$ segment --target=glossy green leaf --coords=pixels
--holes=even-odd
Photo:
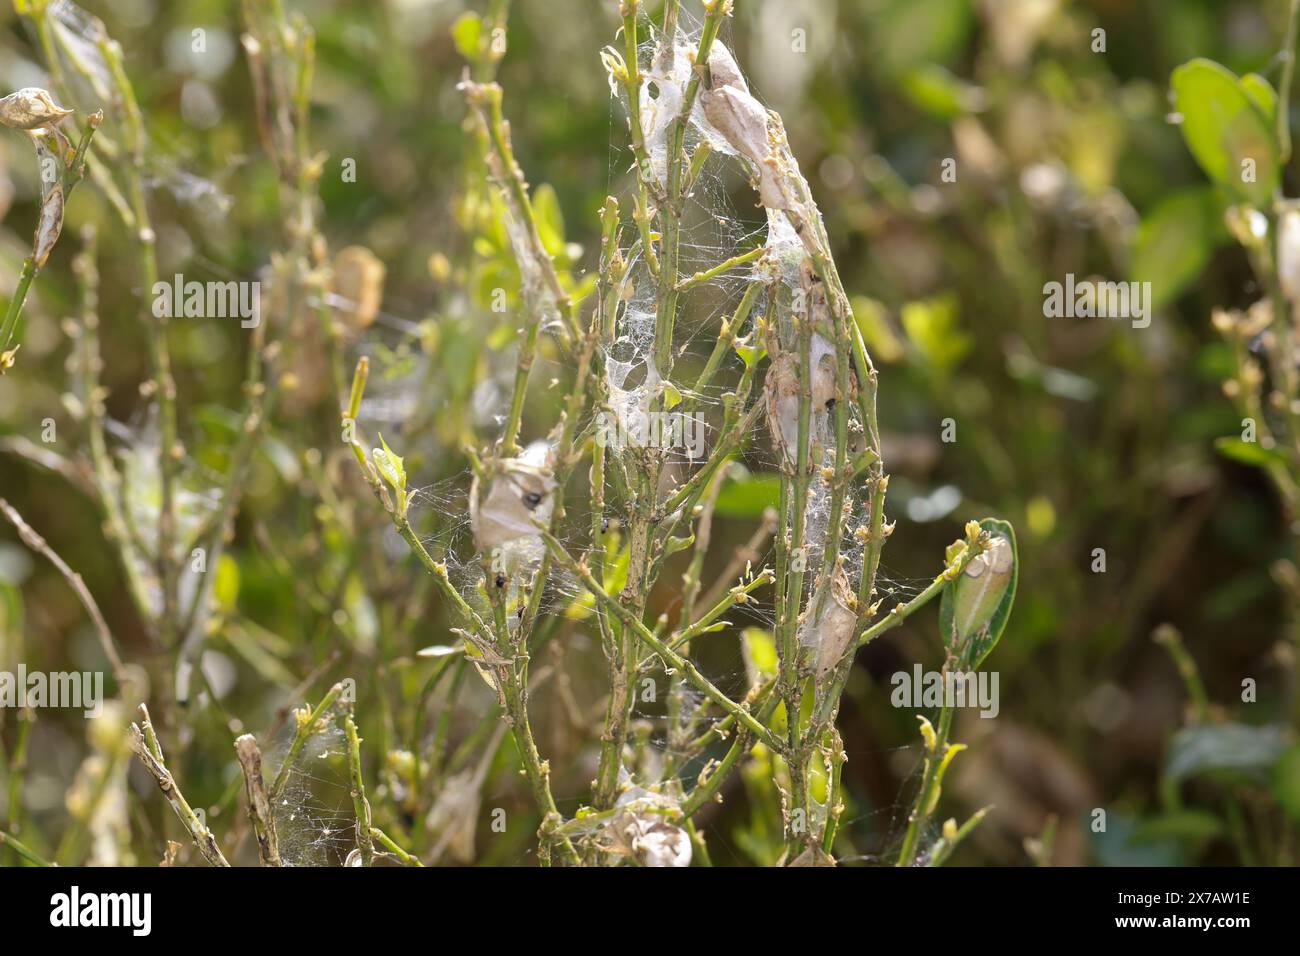
[[[695,541],[695,534],[685,536],[670,536],[664,546],[664,553],[666,556],[681,552],[692,547]]]
[[[733,344],[733,349],[744,363],[747,369],[754,369],[759,361],[767,354],[766,348],[750,344],[748,340],[754,337],[750,336],[744,342],[738,341]]]
[[[957,657],[962,668],[977,669],[997,644],[1006,625],[1013,605],[1018,578],[1018,553],[1014,531],[1010,523],[987,517],[978,524],[995,543],[990,549],[973,559],[962,574],[945,586],[940,603],[940,630],[946,645]]]
[[[1208,176],[1238,199],[1262,208],[1268,205],[1278,185],[1280,172],[1274,131],[1258,102],[1265,97],[1258,83],[1253,81],[1245,85],[1228,69],[1208,59],[1197,58],[1175,69],[1171,81],[1176,110],[1182,115],[1181,130],[1191,153]]]
[[[1275,90],[1266,78],[1256,73],[1251,73],[1243,76],[1240,81],[1242,89],[1251,99],[1269,124],[1272,129],[1276,121],[1278,98]]]

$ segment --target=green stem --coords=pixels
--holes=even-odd
[[[702,399],[704,391],[709,387],[721,366],[728,351],[734,346],[739,331],[748,317],[759,295],[765,287],[765,282],[753,281],[748,285],[740,303],[730,319],[722,321],[718,334],[718,338],[703,369],[697,379],[690,393],[683,399],[682,414],[687,414],[696,408]]]
[[[673,365],[672,347],[677,306],[679,279],[677,273],[679,259],[683,193],[682,186],[685,130],[701,83],[701,74],[698,69],[693,71],[684,95],[681,110],[669,125],[668,133],[666,201],[660,212],[663,249],[659,281],[654,357],[656,370],[665,380],[669,377]],[[705,4],[705,19],[695,60],[700,67],[707,64],[712,44],[718,33],[722,17],[730,5],[720,0],[711,0]]]
[[[371,827],[369,832],[372,840],[378,843],[395,856],[405,865],[417,867],[423,867],[423,863],[416,857],[396,844],[390,837],[377,827]]]
[[[16,331],[18,321],[31,285],[38,271],[34,257],[28,257],[24,261],[13,296],[9,303],[3,324],[0,328],[0,355],[7,353]],[[7,365],[6,359],[0,357],[0,373]]]
[[[1283,50],[1283,69],[1278,94],[1279,100],[1276,113],[1276,128],[1280,161],[1283,166],[1289,161],[1292,147],[1289,125],[1289,105],[1295,65],[1297,29],[1300,18],[1300,0],[1291,0]]]
[[[0,831],[0,848],[7,846],[11,848],[23,859],[34,866],[45,867],[51,866],[50,862],[46,860],[15,837],[3,831]]]
[[[214,836],[187,801],[165,764],[164,755],[145,705],[141,704],[139,708],[142,720],[140,725],[132,724],[130,745],[133,751],[154,778],[161,792],[170,804],[203,857],[213,866],[228,867],[228,863],[222,854]]]
[[[901,867],[914,865],[916,848],[922,828],[933,812],[933,804],[937,800],[940,772],[948,755],[948,738],[954,713],[953,708],[943,707],[940,713],[939,724],[932,742],[927,742],[927,752],[921,784],[908,819],[908,823],[896,865]]]
[[[350,713],[345,717],[344,726],[346,736],[352,797],[356,819],[356,836],[363,866],[368,867],[373,865],[374,851],[372,831],[371,809],[366,796],[364,781],[361,770],[360,749],[360,741],[354,719]]]
[[[688,819],[715,798],[722,785],[733,770],[741,758],[753,745],[753,738],[751,734],[741,730],[727,752],[708,777],[701,781],[681,803],[682,814]],[[758,719],[763,722],[767,722],[781,703],[780,697],[775,694],[769,697],[758,713]]]
[[[1153,635],[1153,640],[1165,648],[1175,665],[1189,695],[1193,723],[1204,724],[1209,718],[1209,699],[1194,660],[1185,645],[1179,631],[1171,625],[1166,624],[1158,627]]]
[[[344,689],[342,684],[335,684],[318,705],[305,719],[300,719],[297,724],[294,737],[274,781],[269,794],[270,800],[273,806],[277,803],[284,790],[294,763],[319,722],[338,700]]]
[[[859,649],[886,632],[898,626],[941,593],[947,583],[956,578],[977,554],[968,540],[966,547],[958,553],[951,563],[924,589],[906,603],[897,605],[884,617],[864,630],[851,646],[838,668],[830,692],[819,700],[814,713],[813,726],[816,731],[824,728],[832,719],[854,655]],[[863,609],[862,614],[868,614],[870,609]]]
[[[686,644],[708,630],[710,626],[729,610],[739,604],[747,603],[750,595],[760,588],[775,581],[775,573],[769,569],[764,569],[757,574],[752,581],[744,585],[734,587],[727,595],[696,621],[678,632],[669,645],[674,649]]]
[[[822,850],[828,854],[832,853],[836,834],[844,808],[842,800],[842,769],[847,757],[838,730],[831,728],[829,732],[831,738],[831,771],[827,794],[827,816],[822,841]]]
[[[635,633],[636,637],[673,669],[681,671],[707,697],[734,717],[777,753],[784,753],[784,745],[769,728],[762,724],[743,706],[733,701],[702,675],[693,663],[683,658],[652,633],[636,615],[631,612],[616,598],[609,595],[592,577],[588,569],[572,558],[557,539],[543,531],[542,536],[558,560],[581,579],[585,587]]]
[[[938,842],[929,860],[927,865],[931,867],[938,867],[944,865],[957,848],[981,823],[992,807],[984,807],[979,810],[959,827],[955,827],[951,832],[946,832],[953,821],[945,826],[945,833]]]
[[[762,256],[766,250],[765,246],[760,246],[743,253],[736,255],[713,267],[708,270],[695,273],[690,277],[679,282],[677,286],[677,291],[682,292],[706,283],[722,275],[735,267],[754,261]]]
[[[549,781],[550,763],[541,759],[534,740],[528,715],[526,697],[519,680],[501,678],[507,670],[514,672],[511,664],[496,668],[506,706],[507,715],[534,799],[542,815],[540,835],[543,846],[549,849],[552,843],[557,843],[566,859],[575,866],[580,862],[577,852],[568,837],[556,833],[562,821],[553,797]]]

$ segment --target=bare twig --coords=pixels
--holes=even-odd
[[[249,816],[258,843],[259,857],[265,866],[277,867],[282,866],[271,805],[265,787],[262,770],[262,754],[253,734],[245,734],[236,739],[234,746],[244,774]]]

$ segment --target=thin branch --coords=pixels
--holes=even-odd
[[[294,738],[278,771],[269,795],[270,801],[274,804],[281,796],[287,783],[294,762],[319,723],[329,710],[338,700],[344,689],[343,684],[336,682],[314,711],[307,712],[306,707],[296,712],[297,724]]]
[[[369,833],[372,839],[394,855],[405,865],[416,867],[423,867],[423,863],[419,859],[402,848],[380,829],[372,826]]]
[[[373,865],[374,851],[372,832],[371,808],[366,797],[364,782],[361,770],[360,749],[360,741],[354,719],[350,713],[345,716],[344,727],[346,736],[352,799],[356,816],[356,834],[362,865],[368,867]]]
[[[140,704],[141,725],[132,723],[130,744],[133,751],[156,781],[162,793],[171,805],[202,855],[213,866],[225,867],[229,866],[218,845],[214,836],[187,801],[165,764],[163,753],[152,725],[146,705]]]
[[[734,256],[707,270],[694,273],[692,276],[679,282],[676,288],[679,293],[706,283],[722,275],[735,267],[754,261],[762,256],[766,251],[766,246],[758,246],[746,252]]]
[[[592,576],[586,566],[575,560],[553,536],[543,531],[542,536],[557,559],[581,579],[584,585],[606,608],[614,613],[641,641],[662,658],[669,667],[682,672],[702,692],[740,722],[777,753],[784,753],[784,745],[770,729],[759,722],[744,706],[733,701],[701,674],[692,662],[683,658],[652,633],[637,616],[630,611],[617,599],[609,595]]]
[[[119,686],[125,685],[127,678],[125,667],[103,615],[80,575],[72,570],[66,563],[5,499],[0,498],[0,511],[15,528],[23,541],[33,550],[47,558],[56,568],[74,590],[93,623],[103,651],[109,662]]]
[[[0,831],[0,847],[9,846],[22,858],[33,865],[43,867],[49,867],[53,865],[16,838],[4,831]]]

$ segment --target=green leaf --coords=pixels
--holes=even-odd
[[[715,513],[726,517],[743,518],[760,517],[767,508],[775,508],[779,502],[780,486],[780,476],[772,474],[763,474],[730,481],[725,484],[719,494],[715,506]]]
[[[664,406],[665,410],[670,410],[679,404],[682,400],[681,392],[670,382],[663,382]]]
[[[733,342],[733,349],[744,363],[747,369],[753,370],[767,353],[766,348],[749,344],[753,336],[749,336],[746,340]]]
[[[774,638],[771,632],[758,628],[747,628],[742,631],[742,653],[749,678],[750,687],[760,683],[764,677],[776,676],[779,661]]]
[[[1233,437],[1221,437],[1215,440],[1215,450],[1225,457],[1246,465],[1262,468],[1279,465],[1286,468],[1288,462],[1286,455],[1276,448],[1270,449],[1265,448],[1257,442],[1249,442]]]
[[[1271,128],[1275,129],[1278,99],[1276,91],[1266,78],[1256,73],[1250,73],[1241,78],[1240,83],[1243,90],[1261,112]]]
[[[539,235],[546,250],[551,256],[559,256],[566,252],[565,229],[562,211],[556,192],[550,184],[542,184],[535,190],[531,201]]]
[[[467,60],[476,61],[479,55],[482,32],[482,21],[476,13],[466,12],[456,19],[451,28],[451,35],[457,51]]]
[[[630,549],[624,546],[616,555],[613,561],[606,563],[601,584],[605,592],[613,596],[620,594],[626,583],[630,565]],[[595,595],[585,589],[565,610],[565,618],[572,620],[584,620],[590,617],[594,610],[596,603]]]
[[[992,651],[1006,626],[1014,601],[1018,578],[1018,553],[1014,531],[1010,523],[998,519],[986,518],[978,523],[994,543],[992,548],[973,559],[962,574],[945,586],[940,603],[940,630],[946,645],[957,655],[962,667],[975,670]],[[1007,567],[1005,561],[1008,551],[1010,560]]]
[[[439,365],[454,397],[468,398],[476,383],[483,360],[484,350],[481,343],[460,324],[448,322],[443,329],[443,337],[437,357]]]
[[[1230,70],[1208,59],[1197,58],[1176,68],[1172,74],[1171,83],[1176,108],[1182,116],[1181,130],[1193,157],[1210,178],[1224,187],[1238,199],[1262,208],[1267,206],[1278,186],[1280,174],[1274,130],[1259,104],[1265,97],[1259,84],[1253,81],[1244,85]],[[1253,163],[1254,168],[1253,182],[1246,181],[1244,170]]]
[[[667,556],[674,554],[692,547],[695,541],[695,534],[685,536],[675,536],[668,539],[664,546],[664,555]]]
[[[1217,245],[1228,238],[1223,224],[1221,204],[1212,188],[1200,188],[1170,195],[1150,210],[1138,228],[1132,251],[1131,279],[1151,283],[1152,296],[1151,309],[1157,309],[1175,299],[1204,269]]]
[[[372,461],[383,479],[394,488],[397,495],[397,506],[399,514],[405,515],[407,502],[406,487],[407,479],[404,467],[404,459],[391,451],[380,433],[379,437],[382,448],[372,449]]]
[[[1286,745],[1281,728],[1269,726],[1260,727],[1234,723],[1185,727],[1176,733],[1171,741],[1164,768],[1164,784],[1171,795],[1184,780],[1207,775],[1229,782],[1247,782],[1259,784],[1268,780],[1274,766]]]

